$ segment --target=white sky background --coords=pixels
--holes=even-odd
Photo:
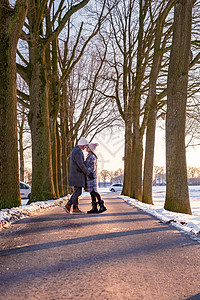
[[[114,171],[120,168],[124,169],[124,163],[122,159],[124,155],[124,129],[116,129],[116,131],[112,133],[106,133],[106,131],[96,136],[92,142],[98,142],[100,146],[96,149],[96,153],[98,157],[98,170],[106,169],[110,171],[112,170]],[[165,166],[165,130],[158,127],[156,130],[155,148],[154,165],[159,166]],[[200,145],[195,147],[191,147],[187,148],[186,152],[187,160],[187,166],[200,167]]]
[[[155,151],[154,161],[154,165],[161,166],[165,166],[165,152],[166,154],[165,147],[165,130],[163,130],[159,128],[157,128],[156,132]],[[200,168],[200,146],[194,146],[196,147],[189,146],[186,150],[187,165],[188,167],[191,166]]]
[[[191,147],[186,151],[187,159],[187,165],[189,166],[193,166],[199,168],[200,168],[200,146],[195,146],[197,147]]]
[[[110,171],[112,170],[115,171],[120,168],[124,169],[124,163],[122,159],[124,155],[124,130],[122,129],[116,128],[114,132],[112,133],[108,132],[105,130],[94,138],[94,142],[95,142],[99,143],[99,147],[96,149],[96,153],[98,157],[98,170],[106,169]]]
[[[124,161],[121,159],[124,155],[124,132],[123,128],[117,128],[112,134],[106,130],[100,134],[99,134],[94,138],[92,142],[96,142],[100,144],[99,145],[96,150],[96,153],[98,157],[98,170],[100,171],[103,169],[115,171],[120,168],[124,169]],[[165,130],[163,129],[157,128],[156,132],[155,147],[154,165],[159,166],[165,166]],[[187,165],[196,167],[200,168],[200,145],[195,147],[190,147],[186,150],[187,160]],[[31,168],[31,149],[25,151],[26,155],[25,162],[25,166]]]

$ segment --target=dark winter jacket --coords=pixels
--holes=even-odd
[[[69,184],[70,186],[85,187],[85,183],[86,179],[85,176],[89,174],[90,172],[86,167],[84,162],[84,158],[82,150],[77,146],[75,146],[72,151],[70,157],[70,173]]]
[[[86,182],[86,187],[85,191],[90,192],[94,191],[97,192],[98,192],[97,179],[97,159],[93,153],[89,153],[89,154],[86,159],[85,164],[88,170],[93,173],[94,178],[92,179],[90,179],[87,175]]]

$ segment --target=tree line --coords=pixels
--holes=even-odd
[[[110,184],[115,183],[123,183],[124,177],[124,173],[122,169],[120,168],[115,171],[109,171],[105,169],[101,170],[99,173],[98,179],[99,181],[103,181],[104,185],[108,180],[110,183]]]
[[[99,182],[101,181],[104,183],[109,182],[110,184],[117,183],[123,183],[124,179],[124,173],[123,169],[120,168],[115,171],[111,171],[104,169],[99,172],[98,177]],[[161,166],[155,166],[154,164],[153,173],[153,185],[166,185],[166,171],[165,167]],[[194,167],[187,167],[188,184],[191,185],[200,185],[200,168]]]
[[[82,19],[89,19],[85,27],[83,21],[79,22],[77,12],[84,8],[89,1],[66,1],[30,0],[17,0],[13,6],[7,0],[3,0],[0,5],[0,17],[2,24],[8,24],[7,28],[2,26],[0,32],[2,42],[0,50],[1,56],[0,72],[3,79],[1,83],[1,138],[0,143],[1,147],[0,204],[1,208],[20,205],[17,144],[17,107],[18,109],[18,120],[21,170],[21,174],[23,178],[23,148],[22,137],[25,121],[27,119],[31,134],[32,156],[32,195],[30,201],[53,199],[65,195],[68,191],[69,155],[76,141],[80,135],[94,135],[107,126],[111,126],[116,119],[114,111],[110,119],[106,114],[106,110],[113,111],[112,104],[106,102],[104,97],[96,95],[96,88],[103,90],[103,77],[101,73],[105,59],[107,48],[103,38],[99,34],[100,28],[109,11],[105,6],[106,1],[100,1],[83,13]],[[90,41],[96,37],[95,42]]]
[[[154,176],[153,185],[166,185],[166,170],[164,167],[160,166],[154,166]],[[187,167],[187,171],[188,183],[190,185],[200,185],[200,168],[194,167]]]
[[[6,0],[2,0],[0,6],[0,19],[2,24],[9,24],[0,28],[1,43],[0,48],[0,74],[2,79],[0,85],[0,144],[1,148],[0,155],[1,168],[0,177],[0,208],[16,206],[20,205],[18,162],[17,113],[18,115],[18,128],[24,129],[24,123],[28,124],[31,134],[32,156],[32,195],[30,201],[52,199],[65,195],[68,191],[69,155],[78,138],[83,135],[91,139],[103,129],[117,125],[124,126],[125,145],[123,194],[136,198],[146,203],[152,203],[153,160],[156,124],[159,118],[166,118],[166,180],[167,186],[165,208],[185,213],[191,213],[188,191],[185,149],[185,131],[186,114],[190,122],[190,134],[199,121],[197,111],[199,104],[198,96],[199,82],[198,70],[199,62],[199,1],[185,0],[171,1],[99,0],[72,1],[57,0],[16,0],[13,6]],[[20,160],[23,164],[23,141],[21,143]],[[146,140],[144,150],[143,142],[144,136]]]

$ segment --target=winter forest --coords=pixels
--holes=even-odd
[[[152,185],[153,179],[155,132],[157,123],[161,117],[166,123],[166,190],[165,209],[176,212],[191,214],[188,188],[186,146],[199,144],[200,100],[200,1],[190,0],[57,0],[1,0],[0,5],[0,182],[0,209],[21,206],[19,182],[24,173],[24,150],[30,146],[32,153],[32,191],[29,203],[43,200],[56,199],[69,193],[68,177],[69,171],[69,156],[78,139],[84,135],[90,142],[100,132],[106,128],[123,127],[125,140],[124,157],[124,171],[123,194],[152,205]],[[31,136],[31,141],[25,142],[27,130]]]

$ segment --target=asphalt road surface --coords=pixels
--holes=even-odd
[[[7,300],[41,299],[49,300],[72,299],[113,299],[178,300],[188,299],[195,300],[200,299],[200,245],[189,237],[182,234],[170,225],[161,224],[158,220],[136,208],[131,207],[113,193],[103,195],[108,210],[102,214],[96,215],[67,215],[63,208],[59,207],[50,209],[36,216],[21,220],[0,232],[0,299]],[[80,199],[80,208],[85,211],[90,210],[90,198]]]

